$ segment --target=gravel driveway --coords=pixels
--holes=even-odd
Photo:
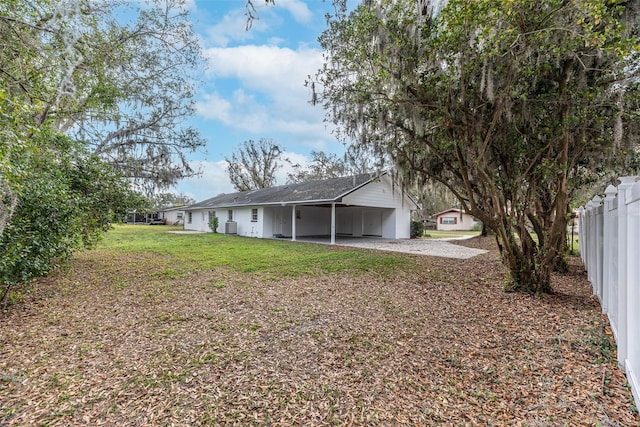
[[[388,239],[372,237],[357,237],[359,238],[337,236],[336,241],[336,245],[342,246],[398,252],[420,255],[462,259],[468,259],[487,252],[486,250],[465,247],[452,243],[458,240],[462,240],[473,236],[460,238],[446,239]],[[300,237],[296,240],[303,242],[322,244],[330,244],[330,238],[320,238]],[[198,234],[203,232],[186,230],[184,231],[170,231],[170,233],[181,234]]]
[[[399,239],[367,238],[339,238],[335,241],[337,245],[352,247],[390,251],[407,253],[420,255],[444,257],[449,258],[466,259],[488,252],[485,250],[465,247],[454,244],[456,239],[447,240],[435,239]],[[324,239],[299,239],[300,241],[328,244],[330,240]]]

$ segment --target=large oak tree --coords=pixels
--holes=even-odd
[[[130,190],[131,181],[150,191],[168,186],[180,178],[194,173],[186,160],[186,153],[204,144],[197,132],[182,123],[192,112],[192,78],[200,65],[200,52],[185,10],[178,1],[168,0],[146,3],[76,0],[44,0],[32,1],[6,0],[0,3],[0,160],[0,275],[1,299],[12,285],[46,273],[75,250],[95,242],[119,213],[142,203],[141,198]]]
[[[150,192],[173,185],[181,178],[194,174],[186,158],[186,154],[203,146],[204,142],[196,130],[183,124],[193,113],[195,76],[201,71],[202,61],[199,45],[188,19],[188,12],[180,0],[161,0],[136,5],[130,2],[96,2],[84,0],[46,0],[31,2],[8,0],[0,4],[0,36],[4,45],[0,55],[0,89],[5,97],[20,105],[26,117],[25,125],[39,127],[45,126],[84,142],[87,148],[123,175]]]
[[[635,116],[636,83],[631,77],[638,48],[630,27],[636,16],[631,2],[591,0],[450,0],[444,5],[427,1],[366,1],[351,14],[335,18],[320,39],[325,52],[326,63],[313,82],[319,101],[325,104],[331,119],[355,142],[391,156],[401,177],[408,183],[430,179],[442,183],[455,193],[465,210],[481,220],[496,235],[503,260],[512,277],[506,289],[542,293],[551,291],[551,270],[560,263],[570,203],[575,189],[595,170],[625,158]]]

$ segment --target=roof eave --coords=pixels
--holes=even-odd
[[[343,200],[341,195],[340,197],[332,199],[299,200],[295,201],[266,202],[260,203],[232,204],[222,204],[210,206],[198,206],[186,208],[185,210],[197,210],[206,209],[229,208],[249,207],[256,206],[282,206],[303,205],[310,204],[333,203],[339,203]]]

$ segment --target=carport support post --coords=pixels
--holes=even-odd
[[[332,203],[331,206],[331,244],[333,245],[335,244],[336,220],[336,208],[335,203]]]
[[[291,221],[292,225],[292,241],[296,241],[296,205],[292,205],[292,217]]]

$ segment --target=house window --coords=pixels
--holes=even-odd
[[[192,222],[193,217],[193,213],[192,212],[188,212],[187,218],[189,219],[187,220],[188,224],[191,224]]]
[[[440,220],[441,220],[440,223],[446,225],[453,225],[457,224],[457,218],[455,217],[441,217]]]
[[[258,209],[256,208],[252,208],[251,211],[251,221],[253,222],[257,222],[258,220]]]
[[[233,210],[231,209],[229,210],[228,211],[228,221],[233,221]]]
[[[182,212],[178,212],[177,215],[177,219],[181,219],[183,218],[183,214]]]
[[[208,222],[211,222],[216,215],[215,211],[208,211]]]

